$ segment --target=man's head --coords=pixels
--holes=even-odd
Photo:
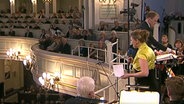
[[[153,11],[149,11],[146,16],[146,20],[149,24],[151,28],[154,28],[154,25],[158,22],[159,16],[159,14],[157,12]]]
[[[169,43],[168,42],[168,36],[164,34],[163,36],[162,34],[162,39],[161,40],[163,44]]]
[[[86,76],[81,78],[77,81],[77,90],[78,96],[89,98],[94,98],[95,83],[93,79],[89,77]]]
[[[168,95],[171,101],[182,100],[182,99],[184,95],[184,86],[183,88],[184,84],[184,76],[177,76],[173,77],[167,78],[165,84],[166,82],[166,84]]]

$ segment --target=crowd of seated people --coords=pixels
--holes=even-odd
[[[71,54],[71,47],[69,43],[68,43],[66,38],[61,36],[57,36],[53,34],[52,33],[51,31],[47,31],[47,32],[44,30],[42,30],[42,33],[39,40],[39,44],[40,44],[39,46],[41,49],[53,52],[56,52],[66,54]]]
[[[114,21],[114,23],[111,27],[111,23],[107,23],[103,21],[100,21],[100,22],[97,29],[99,31],[110,31],[114,30],[120,32],[127,32],[128,30],[128,23],[126,22],[122,24],[122,22],[120,25],[119,21]],[[134,28],[136,25],[135,23],[135,25]]]

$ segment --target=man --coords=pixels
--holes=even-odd
[[[77,94],[78,96],[67,100],[65,103],[66,104],[97,104],[101,102],[105,102],[106,101],[102,100],[95,99],[95,95],[94,92],[95,88],[95,84],[94,80],[90,77],[84,76],[86,77],[81,77],[77,82],[77,89],[76,87],[77,91]]]
[[[157,22],[159,18],[159,14],[154,11],[149,11],[151,12],[148,12],[146,16],[146,20],[143,22],[141,24],[139,28],[140,29],[145,29],[149,31],[150,33],[149,37],[148,38],[147,45],[153,49],[154,49],[154,47],[158,50],[166,51],[171,52],[173,51],[171,49],[166,47],[161,44],[156,40],[154,39],[153,34],[153,30],[154,26]]]
[[[14,32],[13,28],[10,28],[9,34],[7,35],[11,36],[15,36],[15,30]]]
[[[173,77],[167,78],[165,83],[166,83],[167,92],[169,97],[170,103],[171,104],[184,104],[184,99],[183,101],[184,95],[184,86],[183,88],[184,84],[184,76],[177,76]]]
[[[120,26],[119,27],[119,22],[118,21],[114,21],[114,27],[110,30],[112,31],[113,30],[118,31],[122,31],[123,28]]]
[[[28,27],[26,30],[25,37],[28,37],[33,38],[33,34],[29,29]]]

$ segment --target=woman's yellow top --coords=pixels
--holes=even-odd
[[[152,69],[156,68],[155,67],[155,57],[156,59],[154,52],[146,43],[142,43],[138,49],[138,50],[135,57],[133,61],[133,68],[138,71],[142,71],[141,70],[139,62],[139,59],[144,59],[148,61],[148,66],[149,70]]]

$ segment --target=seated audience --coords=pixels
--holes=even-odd
[[[1,26],[1,28],[8,28],[7,24],[4,22]]]
[[[0,29],[0,36],[5,36],[5,32],[1,30],[1,27]]]
[[[9,34],[7,35],[11,36],[15,36],[15,30],[14,32],[13,28],[10,28]]]
[[[103,61],[105,61],[105,51],[104,51],[106,47],[104,42],[102,41],[98,41],[98,48],[97,46],[98,49],[95,55],[96,55],[96,59]]]
[[[166,84],[167,92],[170,100],[170,104],[184,104],[184,98],[183,100],[184,96],[184,86],[183,88],[184,84],[184,76],[174,76],[176,77],[171,77],[167,78],[165,82]]]
[[[31,32],[29,28],[26,29],[25,37],[28,37],[33,38],[33,33]]]
[[[32,28],[33,29],[40,29],[40,28],[36,22]]]
[[[98,29],[98,31],[107,31],[108,30],[108,26],[107,25],[104,21],[100,21]]]
[[[26,24],[24,28],[30,28],[31,30],[32,26],[29,24],[31,23],[26,22]]]
[[[85,41],[83,40],[79,40],[78,44],[80,47],[80,56],[87,57],[88,55],[88,50],[85,46]]]
[[[71,46],[67,43],[67,39],[63,37],[62,38],[62,45],[60,47],[60,52],[64,54],[71,54]]]
[[[90,42],[88,48],[89,46],[89,57],[95,59],[95,56],[96,52],[94,43],[91,42],[91,44]]]
[[[103,100],[100,100],[95,98],[94,89],[95,91],[95,81],[90,77],[85,76],[85,77],[80,78],[77,82],[77,89],[76,87],[77,91],[77,95],[79,95],[73,98],[68,99],[65,103],[66,104],[97,104],[101,102],[101,103],[105,103],[107,101]]]
[[[40,10],[40,12],[38,16],[39,19],[44,18],[45,18],[45,16],[43,12],[43,11]]]
[[[110,37],[109,41],[112,43],[116,42],[118,38],[117,39],[117,34],[115,30],[114,29],[111,33],[111,37]],[[112,46],[112,52],[117,53],[117,44],[116,44]]]
[[[128,23],[127,22],[123,24],[122,32],[123,31],[124,32],[128,32]]]
[[[48,18],[46,18],[45,23],[46,24],[51,24],[51,23]]]
[[[39,47],[44,50],[46,50],[48,46],[50,46],[54,41],[53,35],[48,31],[44,36],[43,31],[42,29],[42,33],[39,40],[39,45],[40,43]]]
[[[100,34],[99,42],[100,41],[105,42],[106,38],[106,32],[105,31],[101,31]]]
[[[53,40],[55,41],[49,46],[48,46],[46,50],[53,52],[59,52],[60,50],[60,48],[62,44],[62,37],[57,37]]]
[[[50,17],[53,18],[58,18],[57,14],[56,13],[52,13],[54,14]]]
[[[114,25],[116,25],[110,30],[121,31],[122,31],[122,27],[120,25],[119,27],[119,22],[118,21],[114,21]]]
[[[21,24],[23,23],[17,23],[14,28],[23,28],[25,27]]]

